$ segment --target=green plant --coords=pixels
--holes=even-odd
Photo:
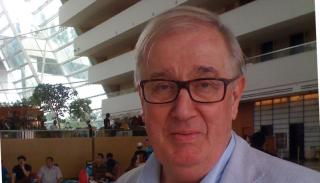
[[[30,99],[32,104],[38,106],[45,112],[54,112],[57,116],[58,120],[59,118],[59,117],[63,117],[64,115],[68,110],[68,101],[72,100],[76,95],[77,97],[77,93],[74,89],[64,86],[61,84],[54,85],[50,84],[39,84],[35,89]],[[59,120],[58,121],[59,124]]]
[[[87,99],[77,99],[73,101],[72,101],[69,106],[69,110],[71,117],[75,118],[76,119],[81,119],[79,120],[84,121],[89,120],[92,110],[90,106],[91,102],[91,100]]]

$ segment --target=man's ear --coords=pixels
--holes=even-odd
[[[235,120],[238,112],[238,109],[241,97],[243,93],[245,87],[246,81],[243,75],[242,75],[235,81],[232,94],[232,119]]]

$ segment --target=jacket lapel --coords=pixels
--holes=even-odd
[[[247,142],[233,132],[233,134],[235,137],[235,148],[227,165],[226,169],[225,169],[221,179],[221,183],[234,183],[232,182],[241,183],[258,183],[262,182],[262,178],[264,175],[264,173],[260,164],[264,162],[259,162],[258,158]]]

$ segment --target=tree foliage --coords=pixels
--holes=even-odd
[[[80,119],[83,121],[89,120],[87,119],[90,118],[90,115],[92,111],[92,110],[90,106],[91,102],[91,100],[87,99],[78,99],[73,101],[72,101],[69,106],[69,112],[72,117],[76,119]]]
[[[53,85],[49,84],[39,84],[35,89],[31,98],[31,100],[33,104],[38,106],[46,112],[54,112],[58,117],[60,116],[64,116],[64,113],[68,111],[68,101],[73,99],[76,95],[77,97],[77,92],[73,89],[62,85],[62,84]]]

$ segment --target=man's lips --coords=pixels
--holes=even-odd
[[[204,135],[201,132],[197,131],[179,131],[175,132],[171,132],[170,135],[173,139],[175,141],[183,143],[190,143],[195,141],[202,135]]]

